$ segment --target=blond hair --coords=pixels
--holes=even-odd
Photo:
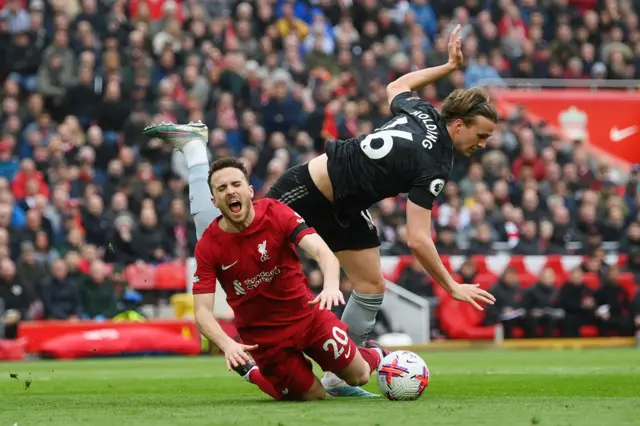
[[[489,95],[483,90],[477,87],[468,89],[456,89],[447,96],[443,102],[441,108],[441,117],[447,124],[458,119],[462,120],[464,124],[468,126],[474,123],[476,116],[482,116],[497,124],[498,120],[498,114],[494,107],[489,102]]]

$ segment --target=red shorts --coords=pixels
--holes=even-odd
[[[314,309],[311,320],[303,323],[304,327],[293,333],[289,332],[277,346],[258,348],[252,354],[264,378],[271,383],[284,400],[299,400],[308,392],[315,380],[315,376],[312,370],[312,363],[306,358],[305,354],[318,363],[323,371],[339,372],[348,366],[354,358],[357,348],[354,342],[350,340],[347,333],[348,327],[343,323],[330,311]]]

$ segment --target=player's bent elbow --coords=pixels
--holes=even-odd
[[[404,85],[399,84],[395,81],[390,83],[389,83],[386,88],[387,98],[388,98],[388,102],[391,103],[396,96],[401,93],[408,91],[410,91],[410,88],[409,88]]]

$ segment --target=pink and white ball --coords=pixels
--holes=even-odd
[[[415,353],[408,351],[395,351],[386,356],[382,361],[378,371],[378,384],[382,393],[387,399],[395,401],[408,401],[418,399],[428,387],[430,375],[429,370],[424,360]]]

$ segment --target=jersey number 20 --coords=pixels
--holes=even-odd
[[[344,331],[338,327],[334,326],[332,330],[333,339],[329,339],[324,342],[323,347],[324,351],[328,353],[331,348],[333,351],[334,359],[338,359],[344,352],[344,346],[348,346],[349,342],[349,338],[345,331]],[[349,358],[350,354],[350,346],[349,350],[345,356],[345,358]]]
[[[410,132],[399,130],[389,130],[398,125],[408,124],[408,118],[405,116],[399,116],[391,122],[367,136],[360,142],[360,146],[364,153],[370,158],[374,160],[380,159],[389,154],[394,144],[394,138],[400,138],[410,141],[414,140]],[[375,148],[371,146],[373,140],[381,140],[382,142],[381,146]]]

